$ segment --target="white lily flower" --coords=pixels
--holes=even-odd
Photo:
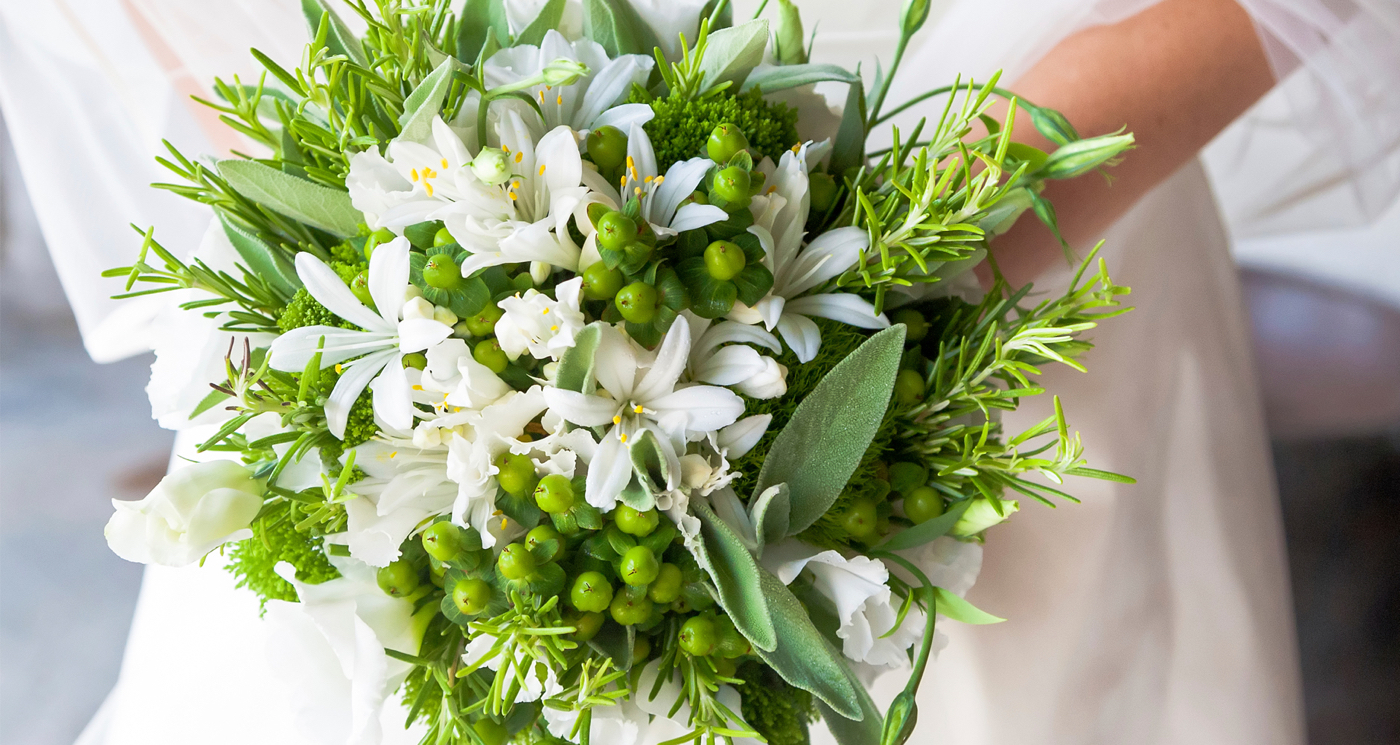
[[[581,296],[582,277],[576,277],[555,286],[557,300],[533,289],[526,290],[524,294],[506,298],[498,304],[504,313],[495,326],[495,333],[502,349],[513,361],[527,350],[537,359],[558,359],[565,350],[574,346],[576,334],[584,327],[585,318],[579,307]]]
[[[745,409],[742,400],[733,392],[714,386],[698,385],[676,388],[691,347],[688,323],[674,323],[652,358],[615,327],[604,325],[596,355],[596,377],[601,390],[593,396],[551,387],[543,390],[549,409],[567,421],[582,427],[610,427],[601,441],[588,472],[586,494],[588,503],[604,511],[613,509],[618,495],[627,485],[634,472],[628,448],[643,431],[652,431],[674,479],[679,481],[679,454],[684,452],[687,443],[735,422]],[[665,486],[674,490],[676,482]]]
[[[402,431],[412,427],[414,412],[409,385],[402,364],[403,354],[423,351],[451,336],[452,328],[435,320],[420,318],[400,319],[409,279],[408,240],[401,237],[378,247],[370,261],[368,283],[375,310],[362,303],[331,268],[307,251],[296,256],[296,270],[308,292],[328,310],[364,330],[357,330],[326,326],[311,326],[291,330],[276,339],[270,349],[270,366],[281,371],[302,371],[316,352],[320,339],[324,338],[321,361],[322,368],[334,365],[342,372],[324,407],[330,433],[342,439],[351,407],[373,379],[373,412],[390,427]]]
[[[521,684],[514,699],[515,703],[536,701],[557,696],[564,691],[551,664],[537,661],[518,642],[486,660],[483,667],[498,672],[503,668],[508,675],[513,675]],[[490,633],[482,632],[475,635],[467,644],[461,659],[465,665],[473,666],[488,656],[500,639]],[[549,659],[542,648],[539,653],[542,658]]]
[[[714,164],[707,158],[696,158],[672,164],[664,175],[659,174],[653,146],[641,125],[633,124],[629,132],[626,168],[620,191],[595,171],[587,170],[583,173],[584,182],[596,193],[590,197],[619,210],[627,200],[636,197],[640,200],[641,217],[649,222],[658,236],[665,237],[725,220],[728,216],[725,211],[713,205],[693,203],[681,204],[701,183]],[[577,223],[588,237],[597,232],[586,215],[587,204],[580,203]]]
[[[899,617],[893,594],[888,585],[889,573],[883,562],[863,556],[848,558],[833,550],[820,550],[793,539],[765,548],[761,563],[785,584],[791,584],[804,569],[812,574],[815,589],[834,603],[840,623],[836,635],[843,640],[843,653],[852,660],[877,666],[898,667],[908,664],[906,651],[921,638],[925,624],[923,612],[911,608],[896,633],[886,638]]]
[[[426,401],[434,406],[438,417],[426,420],[439,426],[454,427],[457,422],[445,420],[449,410],[459,413],[463,410],[478,411],[498,401],[513,390],[492,371],[473,357],[465,341],[456,338],[446,340],[428,351],[426,355],[427,363],[418,383],[427,397],[439,399]]]
[[[611,60],[601,45],[589,39],[570,41],[557,31],[549,30],[540,46],[522,45],[502,49],[485,62],[483,70],[488,88],[515,83],[536,76],[550,63],[562,58],[584,64],[591,71],[571,85],[550,87],[540,84],[526,92],[538,100],[546,130],[566,125],[582,136],[602,126],[613,126],[625,132],[634,124],[644,124],[654,116],[650,105],[624,103],[633,84],[645,85],[654,65],[653,58],[644,55],[626,54]]]
[[[352,557],[373,567],[384,567],[400,557],[400,545],[422,521],[448,511],[454,503],[459,488],[447,476],[445,447],[418,448],[410,441],[393,438],[371,440],[356,447],[356,466],[365,471],[368,476],[346,489],[357,496],[345,503],[348,524],[345,539]]]
[[[728,317],[747,324],[763,324],[770,332],[776,329],[801,362],[813,360],[820,346],[820,331],[810,316],[822,317],[867,329],[887,328],[890,324],[885,315],[876,313],[873,305],[857,295],[837,292],[806,294],[853,267],[868,244],[868,234],[858,227],[843,227],[822,234],[803,246],[810,203],[808,170],[810,142],[795,152],[786,152],[767,180],[771,184],[765,195],[754,198],[751,206],[756,222],[748,231],[758,237],[766,253],[764,262],[775,278],[770,293],[751,307],[738,303]]]
[[[775,353],[781,353],[782,348],[776,336],[758,327],[733,321],[726,321],[716,324],[709,320],[700,318],[689,311],[683,311],[682,315],[690,326],[692,335],[696,340],[691,350],[688,372],[692,380],[723,386],[730,386],[753,398],[768,399],[783,395],[787,389],[785,379],[787,368],[745,344],[752,344],[766,348]]]
[[[434,117],[430,138],[423,142],[395,139],[387,146],[387,158],[376,147],[351,155],[346,184],[354,206],[366,215],[366,221],[373,228],[406,226],[427,220],[446,205],[455,204],[485,189],[469,177],[472,155],[456,132],[439,117]]]
[[[537,386],[524,393],[512,392],[478,412],[462,412],[467,422],[460,426],[466,434],[454,437],[448,442],[447,475],[460,486],[452,508],[453,522],[476,528],[481,535],[484,547],[490,547],[511,532],[510,527],[498,513],[495,505],[496,485],[494,475],[499,472],[493,461],[497,456],[512,450],[512,446],[529,446],[518,439],[526,426],[546,409],[545,398]]]

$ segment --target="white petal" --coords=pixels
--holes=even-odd
[[[609,425],[619,410],[618,402],[596,396],[585,395],[577,392],[553,388],[545,388],[543,392],[545,401],[551,410],[557,413],[567,421],[579,426],[590,427]]]
[[[325,339],[321,362],[322,368],[392,345],[392,337],[386,334],[365,332],[326,326],[308,326],[291,330],[275,339],[271,345],[269,365],[276,370],[301,372],[316,352],[321,339]]]
[[[658,174],[654,151],[651,141],[641,125],[634,125],[629,132],[628,141],[628,154],[633,160],[633,164],[638,179],[644,179],[648,176],[654,177]]]
[[[632,398],[640,402],[645,403],[669,394],[674,388],[688,361],[691,343],[689,323],[673,323],[657,351],[655,360],[632,394]]]
[[[656,222],[666,225],[671,225],[677,206],[696,189],[714,164],[710,159],[697,157],[671,165],[666,172],[664,180],[652,197],[652,212]]]
[[[412,429],[414,407],[413,407],[409,385],[402,364],[402,355],[395,355],[387,360],[382,373],[372,382],[374,413],[389,427],[402,431]]]
[[[714,431],[731,424],[743,413],[745,406],[742,399],[732,391],[714,386],[690,386],[651,402],[647,405],[663,416],[670,414],[684,414],[687,418],[687,430],[699,432]]]
[[[329,431],[338,438],[343,439],[350,409],[367,386],[389,360],[397,356],[394,350],[384,350],[345,365],[341,375],[327,400],[324,408]]]
[[[889,327],[890,323],[883,314],[876,314],[873,305],[859,296],[846,293],[832,293],[808,296],[787,302],[784,318],[792,314],[823,317],[866,329],[881,329]]]
[[[372,254],[369,264],[368,288],[379,314],[387,325],[396,324],[399,319],[399,314],[405,299],[405,293],[409,280],[409,240],[404,237],[399,237],[388,243],[377,247]]]
[[[726,343],[736,342],[756,344],[767,348],[775,353],[781,353],[782,347],[778,340],[774,335],[755,326],[734,321],[725,321],[714,326],[708,330],[697,344],[697,351],[702,348],[707,350]]]
[[[613,326],[605,325],[600,328],[601,334],[600,341],[595,356],[595,373],[598,384],[618,401],[624,401],[633,397],[633,393],[638,365],[635,351],[630,341]]]
[[[721,209],[713,205],[704,205],[696,203],[690,203],[680,207],[671,220],[670,227],[674,231],[679,232],[699,228],[725,220],[729,216]]]
[[[633,125],[641,126],[650,121],[654,116],[654,111],[649,104],[623,104],[610,108],[590,122],[590,129],[599,129],[605,126],[612,126],[624,132],[630,131]]]
[[[573,118],[580,128],[589,128],[604,111],[626,98],[633,83],[645,84],[654,62],[643,55],[622,55],[612,61],[600,70],[595,71],[594,77],[589,83],[580,108]]]
[[[422,319],[414,319],[403,320],[398,325],[398,331],[400,338],[399,345],[400,351],[407,353],[416,352],[427,350],[448,338],[452,333],[452,328],[436,320]]]
[[[574,133],[569,127],[561,126],[550,131],[540,140],[536,149],[536,167],[544,165],[543,178],[551,193],[556,193],[561,190],[579,186],[582,175],[582,163]]]
[[[298,275],[309,294],[334,314],[367,330],[374,331],[386,331],[390,328],[379,316],[364,305],[332,269],[308,251],[296,255],[295,263]]]
[[[814,322],[804,316],[794,313],[784,313],[778,323],[778,331],[801,363],[811,362],[820,347],[820,331]]]
[[[736,345],[719,349],[698,366],[694,373],[696,380],[720,386],[734,385],[765,371],[766,367],[765,359],[755,350],[749,347]]]
[[[850,226],[829,231],[815,238],[800,254],[787,274],[786,296],[792,297],[835,278],[855,265],[859,259],[860,252],[868,246],[869,238],[865,229]]]
[[[749,452],[760,440],[766,432],[772,420],[772,414],[760,414],[747,417],[721,430],[718,436],[718,446],[725,451],[726,457],[732,460],[740,458]]]
[[[617,496],[626,487],[632,476],[632,467],[629,453],[625,445],[621,443],[615,431],[610,430],[603,438],[590,464],[586,484],[586,502],[598,509],[609,512],[616,504]]]

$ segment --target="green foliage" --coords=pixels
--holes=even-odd
[[[339,572],[328,562],[317,538],[296,530],[290,511],[285,511],[279,514],[266,516],[252,525],[254,536],[238,543],[229,551],[229,562],[226,568],[237,580],[237,587],[251,589],[259,598],[264,609],[267,601],[272,599],[296,602],[298,598],[292,585],[274,572],[277,563],[285,561],[295,567],[297,580],[310,584],[317,584],[339,577]]]
[[[737,688],[743,700],[742,713],[745,720],[766,738],[769,745],[809,745],[808,726],[817,718],[817,710],[811,693],[789,685],[771,669],[756,662],[748,662],[741,667],[735,677],[743,681]]]
[[[327,309],[304,288],[299,288],[278,319],[278,327],[285,333],[296,328],[317,325],[332,326],[349,329],[358,329],[356,325],[344,320]],[[367,265],[361,260],[357,263],[334,259],[327,264],[348,284]],[[343,249],[340,255],[344,255]]]
[[[629,101],[650,103],[656,116],[643,127],[653,143],[658,164],[667,164],[703,156],[704,146],[715,127],[726,122],[734,124],[742,130],[754,150],[777,161],[783,153],[799,142],[796,127],[797,111],[781,103],[771,103],[764,100],[760,89],[754,88],[737,96],[725,91],[698,101],[675,96],[649,100],[635,89]]]

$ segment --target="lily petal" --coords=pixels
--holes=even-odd
[[[543,389],[545,401],[549,408],[567,421],[579,426],[588,427],[602,426],[612,424],[619,407],[619,403],[597,396],[585,395],[581,393],[551,387]]]
[[[719,431],[718,436],[718,445],[725,453],[727,458],[736,459],[743,457],[758,443],[767,430],[772,420],[772,414],[760,414],[747,417]]]
[[[404,303],[409,279],[409,240],[401,236],[375,249],[369,263],[368,288],[379,314],[387,325],[392,326],[398,322],[401,309]]]
[[[687,362],[691,344],[689,323],[673,323],[657,352],[655,360],[632,394],[632,398],[645,403],[669,394],[674,388]]]
[[[343,439],[350,409],[370,382],[398,352],[390,349],[378,352],[350,363],[344,367],[341,375],[327,400],[324,408],[329,431],[339,439]]]
[[[586,482],[586,501],[597,509],[608,511],[615,507],[618,495],[631,479],[633,469],[627,449],[614,431],[610,430],[603,438],[590,464]]]
[[[805,316],[794,313],[784,313],[778,323],[777,328],[783,339],[801,362],[810,362],[815,356],[820,346],[820,331],[814,322]]]
[[[373,408],[376,415],[390,428],[401,431],[411,430],[413,424],[414,412],[409,385],[402,364],[402,354],[391,356],[387,361],[382,372],[371,385],[373,393]]]
[[[326,264],[309,252],[303,252],[296,255],[295,264],[298,275],[309,294],[334,314],[369,331],[388,331],[392,328],[378,315],[365,306],[351,291],[344,281]]]
[[[398,327],[400,351],[407,353],[418,352],[429,349],[440,342],[448,338],[452,333],[452,328],[438,321],[424,318],[414,318],[399,322]]]
[[[856,295],[845,293],[830,293],[809,296],[790,301],[785,307],[784,318],[794,314],[809,316],[813,315],[868,329],[881,329],[889,327],[890,323],[884,314],[877,314],[872,303]]]
[[[713,431],[734,423],[744,410],[744,402],[738,395],[727,389],[714,386],[701,385],[684,388],[648,403],[648,407],[658,412],[658,418],[675,414],[683,414],[687,419],[687,429],[694,431]]]
[[[726,220],[728,216],[722,209],[713,205],[703,205],[695,203],[691,203],[679,207],[670,223],[670,228],[677,232],[695,229]],[[669,179],[663,186],[669,185]]]

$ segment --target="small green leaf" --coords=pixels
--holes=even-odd
[[[948,533],[968,508],[973,500],[963,500],[953,505],[942,515],[894,534],[877,547],[882,550],[893,551],[911,549],[928,543]]]
[[[556,382],[557,388],[588,394],[592,393],[596,384],[594,372],[595,368],[595,358],[601,337],[600,321],[586,327],[575,336],[575,345],[564,352],[559,361]]]
[[[864,711],[864,688],[854,676],[842,655],[814,626],[803,606],[786,586],[768,571],[759,569],[762,601],[767,607],[779,643],[773,650],[765,650],[754,644],[755,652],[790,684],[809,691],[846,719],[871,719],[872,713]],[[878,730],[879,713],[872,714]],[[869,708],[874,713],[873,702]]]
[[[252,160],[229,159],[217,162],[218,174],[243,196],[274,211],[341,237],[355,236],[364,217],[353,205],[347,192],[334,189],[286,174],[279,170]]]
[[[841,123],[838,130],[831,157],[829,171],[839,180],[849,169],[865,164],[866,116],[865,97],[863,84],[858,81],[850,84]]]
[[[459,27],[457,43],[457,57],[466,64],[473,64],[488,45],[488,39],[508,41],[509,31],[503,0],[467,0],[459,16]]]
[[[557,29],[564,12],[566,0],[549,0],[536,17],[521,33],[515,40],[515,46],[528,45],[539,46],[548,31]]]
[[[742,85],[750,72],[763,61],[763,57],[769,38],[768,21],[759,19],[730,28],[710,33],[700,67],[703,74],[701,92],[706,91],[721,83],[732,82],[736,87]]]
[[[752,644],[756,650],[775,650],[779,646],[773,619],[769,615],[760,579],[761,570],[741,538],[701,500],[691,502],[691,510],[700,519],[702,527],[702,539],[698,544],[698,561],[707,571],[719,592],[721,605],[739,630]]]
[[[860,77],[842,67],[832,64],[796,64],[777,66],[751,72],[743,86],[743,92],[758,86],[765,94],[821,82],[838,82],[853,84],[860,81]]]
[[[749,263],[731,281],[737,292],[737,300],[751,307],[768,294],[774,283],[774,278],[770,270],[761,263]]]
[[[835,366],[797,408],[787,426],[779,433],[764,462],[755,489],[755,496],[774,484],[788,483],[791,503],[789,535],[800,533],[825,514],[845,487],[881,424],[888,406],[903,349],[905,329],[901,323],[876,334]]]
[[[639,511],[645,511],[651,509],[655,506],[655,499],[651,490],[641,482],[640,478],[635,473],[635,464],[634,467],[634,476],[619,494],[619,500],[628,506]]]
[[[443,100],[450,86],[453,74],[462,65],[454,58],[448,57],[423,79],[404,101],[404,111],[398,120],[401,127],[400,138],[410,141],[420,142],[429,138],[432,132],[432,121],[440,112]]]
[[[1029,105],[1024,101],[1018,101],[1018,107],[1029,111],[1035,128],[1045,137],[1058,145],[1063,146],[1080,139],[1076,130],[1064,115],[1053,109]]]
[[[969,624],[980,625],[999,623],[1007,620],[988,613],[977,608],[964,599],[942,588],[935,587],[934,590],[937,612],[949,619]]]
[[[858,693],[863,717],[859,720],[853,720],[842,716],[820,700],[816,702],[824,722],[839,745],[871,745],[880,742],[883,732],[882,716],[867,692],[862,687]]]
[[[642,54],[650,56],[652,49],[657,46],[655,35],[647,24],[640,18],[627,0],[583,0],[584,35],[604,47],[610,57],[614,58],[622,54]]]
[[[265,281],[286,300],[290,299],[302,285],[294,266],[281,251],[269,245],[252,233],[235,224],[222,210],[217,210],[218,218],[226,235],[250,271]]]
[[[227,394],[217,390],[212,390],[191,412],[188,418],[192,420],[219,403],[229,398]]]
[[[1124,475],[1102,470],[1083,467],[1069,469],[1065,471],[1065,475],[1084,477],[1110,481],[1127,484],[1135,484],[1138,482],[1134,478]]]

